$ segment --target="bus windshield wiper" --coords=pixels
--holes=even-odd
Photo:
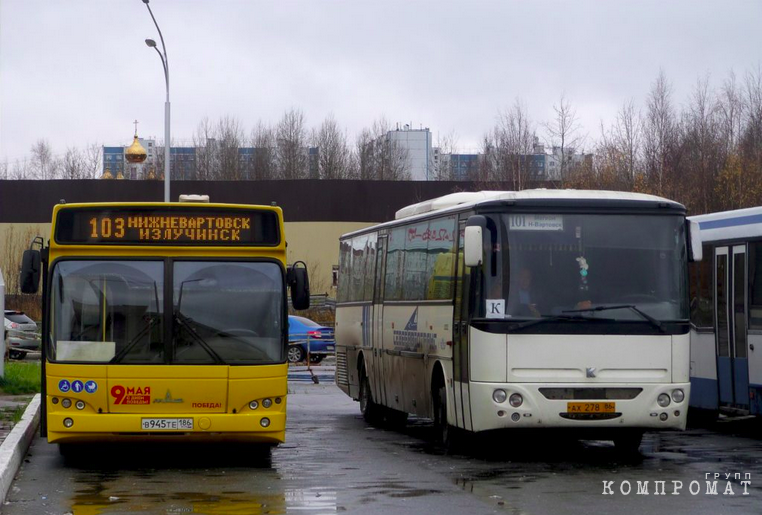
[[[109,362],[111,364],[120,363],[132,350],[152,328],[160,319],[159,316],[150,316],[150,317],[146,324],[119,353],[114,356]]]
[[[193,320],[177,311],[176,310],[174,317],[179,326],[185,329],[188,334],[212,357],[217,364],[225,364],[225,362],[211,347],[194,329],[195,323]]]
[[[565,313],[571,313],[594,312],[618,309],[630,309],[635,312],[654,326],[662,333],[667,333],[663,326],[662,322],[649,315],[635,306],[635,305],[628,304],[627,305],[599,306],[585,309],[569,310],[562,311]]]
[[[583,321],[604,322],[610,322],[614,321],[613,319],[595,318],[585,317],[577,315],[578,316],[564,315],[541,315],[541,318],[533,319],[519,323],[510,329],[511,332],[547,322],[566,321],[579,322]]]

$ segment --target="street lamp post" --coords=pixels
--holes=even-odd
[[[150,7],[149,0],[142,0],[148,9],[159,34],[162,45],[163,54],[157,47],[156,42],[152,39],[146,39],[145,42],[148,47],[154,48],[157,52],[161,59],[165,76],[166,90],[165,113],[165,152],[164,175],[164,202],[170,202],[170,108],[169,85],[169,80],[168,59],[165,45],[162,34]]]

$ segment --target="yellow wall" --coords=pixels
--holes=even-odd
[[[337,241],[342,234],[358,230],[375,224],[363,222],[285,222],[285,229],[288,246],[288,263],[298,260],[306,262],[310,273],[311,290],[313,294],[328,293],[331,297],[336,292],[331,288],[332,280],[332,265],[338,265],[339,246]],[[28,247],[32,236],[41,235],[48,241],[50,234],[51,223],[21,223],[9,224],[0,224],[0,267],[3,271],[7,285],[11,285],[14,279],[9,275],[13,274],[17,276],[22,252]]]
[[[307,264],[310,275],[311,293],[316,294],[328,293],[330,297],[335,297],[335,291],[331,288],[332,282],[332,265],[338,265],[339,253],[339,237],[343,234],[361,229],[376,224],[359,222],[285,222],[285,228],[288,246],[287,254],[289,264],[300,259]]]

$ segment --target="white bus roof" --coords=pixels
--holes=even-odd
[[[530,189],[518,191],[489,191],[453,193],[407,206],[397,211],[394,220],[373,226],[377,228],[392,224],[396,221],[404,219],[411,219],[435,212],[445,212],[471,208],[482,203],[503,200],[565,200],[570,199],[635,201],[650,202],[665,202],[682,207],[680,204],[668,199],[652,195],[636,193],[598,190],[548,189]],[[365,232],[369,229],[367,228],[342,235],[342,238]]]
[[[395,216],[396,220],[412,216],[451,208],[456,206],[465,207],[475,206],[483,202],[499,200],[544,199],[552,200],[563,199],[586,199],[651,201],[674,202],[667,199],[651,195],[625,192],[589,190],[577,190],[567,189],[561,190],[531,189],[518,191],[488,191],[455,193],[407,206],[397,211]]]
[[[745,238],[762,237],[762,207],[751,208],[720,212],[689,217],[690,220],[698,222],[702,241],[707,242]]]

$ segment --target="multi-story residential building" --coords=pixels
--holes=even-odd
[[[432,147],[432,135],[428,127],[419,129],[413,129],[407,124],[402,127],[389,132],[385,135],[386,141],[389,145],[395,147],[395,151],[399,151],[403,155],[406,160],[406,171],[409,173],[412,180],[418,180],[422,181],[434,179],[433,175],[434,167],[434,155]]]

